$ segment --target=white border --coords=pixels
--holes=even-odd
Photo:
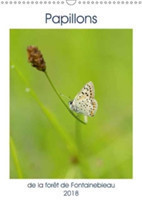
[[[133,156],[134,164],[134,175],[133,179],[119,180],[112,179],[110,180],[104,179],[106,180],[83,180],[86,182],[111,182],[116,184],[116,189],[109,189],[81,190],[79,197],[69,197],[72,199],[92,199],[97,198],[101,200],[106,199],[126,199],[133,200],[137,195],[140,200],[141,196],[141,181],[142,175],[141,171],[142,167],[141,157],[142,147],[141,143],[142,139],[142,128],[141,124],[142,102],[141,88],[142,84],[142,61],[141,57],[142,37],[142,29],[141,24],[142,14],[142,10],[141,6],[133,5],[118,5],[112,6],[102,5],[95,7],[86,7],[79,5],[72,7],[61,5],[63,6],[46,7],[42,5],[37,6],[32,5],[32,7],[28,5],[21,6],[16,6],[11,9],[11,5],[8,5],[0,7],[0,42],[1,46],[0,50],[1,60],[0,85],[1,96],[0,101],[0,123],[1,121],[0,130],[0,155],[1,159],[0,172],[0,186],[1,190],[0,197],[5,199],[9,198],[17,200],[22,199],[22,200],[29,199],[63,199],[63,195],[62,190],[32,189],[27,189],[27,183],[32,182],[38,182],[53,181],[51,180],[42,180],[38,179],[22,180],[10,180],[9,177],[9,109],[9,61],[8,57],[9,53],[9,29],[12,28],[133,28],[134,42],[133,50],[134,62],[133,70],[134,82],[133,88],[134,102],[133,113],[134,118],[133,123],[133,142],[134,152]],[[48,25],[44,23],[44,16],[47,11],[56,14],[67,14],[71,12],[82,14],[94,14],[98,16],[98,23],[94,25],[67,25],[63,27],[52,24]],[[71,182],[72,180],[53,180],[59,182]],[[80,180],[73,180],[76,182],[80,182]]]
[[[21,5],[23,6],[27,4],[30,5],[30,4],[33,5],[57,5],[55,4],[59,5],[57,6],[65,4],[69,6],[76,6],[77,4],[82,5],[88,6],[89,5],[91,6],[100,4],[101,5],[126,5],[124,4],[128,5],[130,4],[131,5],[142,5],[142,1],[140,0],[132,0],[134,1],[130,0],[89,0],[91,1],[87,0],[60,0],[62,1],[56,0],[34,0],[34,1],[32,0],[28,1],[30,0],[25,0],[21,1],[17,0],[10,1],[4,0],[6,1],[2,0],[0,2],[1,5],[9,5],[7,4],[14,5]]]

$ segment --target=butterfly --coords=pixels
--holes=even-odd
[[[98,107],[98,103],[97,102],[94,98],[95,94],[95,91],[93,83],[91,81],[87,83],[86,83],[84,87],[81,90],[75,97],[72,101],[69,101],[69,105],[70,109],[76,112],[77,113],[83,114],[85,116],[89,116],[93,117],[94,116],[96,112]]]

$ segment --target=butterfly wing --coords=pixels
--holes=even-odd
[[[95,94],[95,91],[93,83],[91,81],[86,84],[85,85],[81,90],[75,97],[74,100],[76,101],[81,99],[85,96],[89,97],[90,98],[94,98]]]
[[[95,94],[95,91],[94,86],[92,82],[88,82],[82,89],[75,97],[73,101],[73,105],[75,109],[74,110],[79,113],[81,113],[87,116],[94,116],[94,115],[96,111],[98,106],[97,102],[94,98]]]
[[[96,100],[94,99],[93,98],[91,104],[92,106],[89,112],[89,116],[93,117],[95,114],[98,108],[98,104]]]

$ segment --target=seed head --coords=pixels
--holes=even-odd
[[[43,56],[39,49],[35,46],[30,46],[28,47],[27,48],[28,56],[28,60],[32,65],[34,67],[38,70],[41,71],[45,71],[46,69],[46,64],[44,60]]]

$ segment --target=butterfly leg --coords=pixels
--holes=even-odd
[[[85,114],[84,116],[84,122],[87,123],[88,122],[88,118]]]

